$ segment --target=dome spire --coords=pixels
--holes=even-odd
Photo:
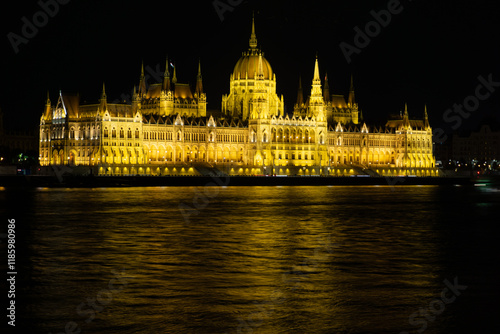
[[[249,45],[251,49],[256,49],[257,47],[257,40],[255,32],[254,14],[253,13],[252,22],[252,30],[249,42]]]

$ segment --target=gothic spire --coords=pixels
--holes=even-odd
[[[171,90],[170,77],[169,70],[169,66],[168,55],[166,58],[166,65],[164,74],[163,87],[162,87],[164,91],[169,91]]]
[[[298,107],[301,107],[304,102],[303,97],[303,92],[301,80],[301,78],[299,75],[299,84],[297,98],[297,103]]]
[[[102,112],[106,111],[107,109],[107,99],[105,91],[105,84],[103,81],[102,95],[101,93],[100,104],[100,108]]]
[[[351,108],[353,108],[355,103],[355,95],[353,81],[353,75],[351,74],[350,86],[348,100],[348,106]]]
[[[146,94],[146,82],[144,74],[144,65],[142,61],[141,66],[141,73],[140,78],[139,89],[138,93],[140,97],[141,97]]]
[[[315,66],[314,73],[313,84],[321,84],[321,81],[319,73],[319,68],[318,59],[316,55]]]
[[[406,129],[410,128],[409,114],[408,113],[407,103],[405,103],[405,105],[403,117],[403,125]]]
[[[311,96],[317,97],[321,97],[321,99],[323,95],[321,89],[321,81],[319,73],[319,68],[318,59],[316,55],[314,72],[314,76],[312,81],[312,85]]]
[[[325,83],[323,91],[323,94],[324,102],[328,102],[330,101],[330,97],[329,86],[328,81],[327,74],[325,74]]]
[[[427,106],[426,104],[424,107],[424,128],[429,128],[430,126],[428,119]]]
[[[198,72],[197,79],[196,88],[195,92],[198,96],[199,97],[203,92],[202,78],[201,71],[201,60],[199,60],[198,68]]]
[[[174,64],[174,69],[173,74],[172,83],[175,84],[177,83],[176,68],[175,62]]]
[[[47,90],[47,98],[45,106],[45,112],[44,116],[47,120],[50,116],[51,106],[51,102],[49,96],[49,90]],[[2,120],[2,113],[0,108],[0,133],[3,129]]]
[[[249,42],[250,49],[252,49],[252,50],[257,48],[257,40],[255,32],[254,14],[253,13],[252,22],[252,30]]]

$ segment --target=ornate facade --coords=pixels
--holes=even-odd
[[[317,58],[314,64],[314,76],[309,97],[304,99],[301,83],[293,115],[284,113],[284,98],[276,93],[277,77],[258,46],[253,22],[248,49],[237,62],[231,75],[229,94],[222,96],[220,116],[215,117],[207,113],[200,66],[194,92],[188,84],[177,83],[175,66],[171,78],[167,63],[162,83],[146,87],[143,68],[138,87],[135,88],[131,104],[108,104],[104,86],[99,104],[81,105],[79,97],[60,94],[54,106],[48,97],[40,123],[40,162],[41,166],[60,165],[91,167],[97,175],[175,175],[219,173],[238,175],[349,175],[357,174],[437,176],[432,148],[432,132],[425,109],[423,120],[410,120],[406,107],[401,117],[388,121],[384,127],[370,127],[361,121],[352,83],[347,101],[342,95],[330,94],[327,77],[323,89]]]

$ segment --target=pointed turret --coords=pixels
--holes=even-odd
[[[407,103],[405,103],[405,107],[403,117],[403,126],[405,129],[409,129],[410,127],[409,115],[408,112]]]
[[[355,101],[355,95],[353,81],[353,77],[351,73],[351,75],[350,86],[348,100],[348,106],[349,108],[353,108],[356,102]]]
[[[44,115],[46,118],[50,117],[51,107],[51,103],[49,95],[49,91],[47,89],[47,97],[45,105],[45,111]]]
[[[171,90],[171,84],[170,79],[169,68],[168,55],[166,58],[166,65],[164,75],[163,85],[162,89],[167,92]]]
[[[316,55],[314,73],[314,77],[313,77],[311,93],[309,100],[307,116],[310,117],[317,117],[320,121],[325,116],[323,108],[324,106],[323,93],[321,87],[321,81],[319,73],[319,68],[318,59]]]
[[[199,60],[198,69],[197,80],[195,92],[198,96],[199,97],[203,92],[203,88],[201,70],[201,60]]]
[[[330,97],[329,86],[328,81],[327,74],[325,74],[325,83],[323,91],[323,98],[325,103],[326,103],[330,101]]]
[[[312,82],[311,98],[312,97],[322,97],[321,85],[321,81],[319,73],[319,65],[317,55],[316,57],[314,71],[314,76]]]
[[[427,107],[425,104],[424,109],[424,127],[425,129],[430,128],[430,125],[428,119]]]
[[[138,96],[136,87],[134,84],[133,91],[133,100],[137,99]]]
[[[144,66],[142,61],[141,66],[141,73],[140,78],[139,89],[138,93],[140,97],[143,97],[146,93],[147,91],[146,86],[146,82],[144,72]]]
[[[173,73],[172,82],[174,85],[177,83],[176,68],[175,62],[174,64],[174,69]]]
[[[137,113],[140,108],[140,100],[141,102],[140,95],[139,97],[135,84],[133,88],[132,105],[132,111],[134,115]]]
[[[304,102],[303,96],[303,92],[301,80],[301,78],[299,75],[299,84],[297,98],[297,103],[298,107],[301,107]]]
[[[316,56],[314,72],[313,82],[313,86],[314,84],[319,85],[317,84],[321,85],[321,81],[319,73],[319,65],[317,56]]]
[[[101,97],[99,101],[100,103],[100,109],[103,113],[104,112],[107,110],[107,97],[105,91],[105,84],[103,81],[103,87]]]

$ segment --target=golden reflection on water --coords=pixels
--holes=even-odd
[[[61,331],[68,321],[74,321],[89,333],[294,333],[381,333],[411,330],[408,320],[410,314],[436,296],[442,287],[447,255],[442,246],[447,237],[440,228],[439,206],[436,202],[438,187],[405,187],[394,191],[389,188],[375,187],[220,187],[218,194],[186,221],[179,209],[180,202],[193,207],[193,197],[199,189],[188,187],[123,189],[45,189],[37,192],[34,205],[36,222],[32,227],[31,238],[33,273],[33,316],[44,330]],[[99,293],[113,276],[113,270],[125,270],[131,282],[89,322],[75,311],[76,306]]]

